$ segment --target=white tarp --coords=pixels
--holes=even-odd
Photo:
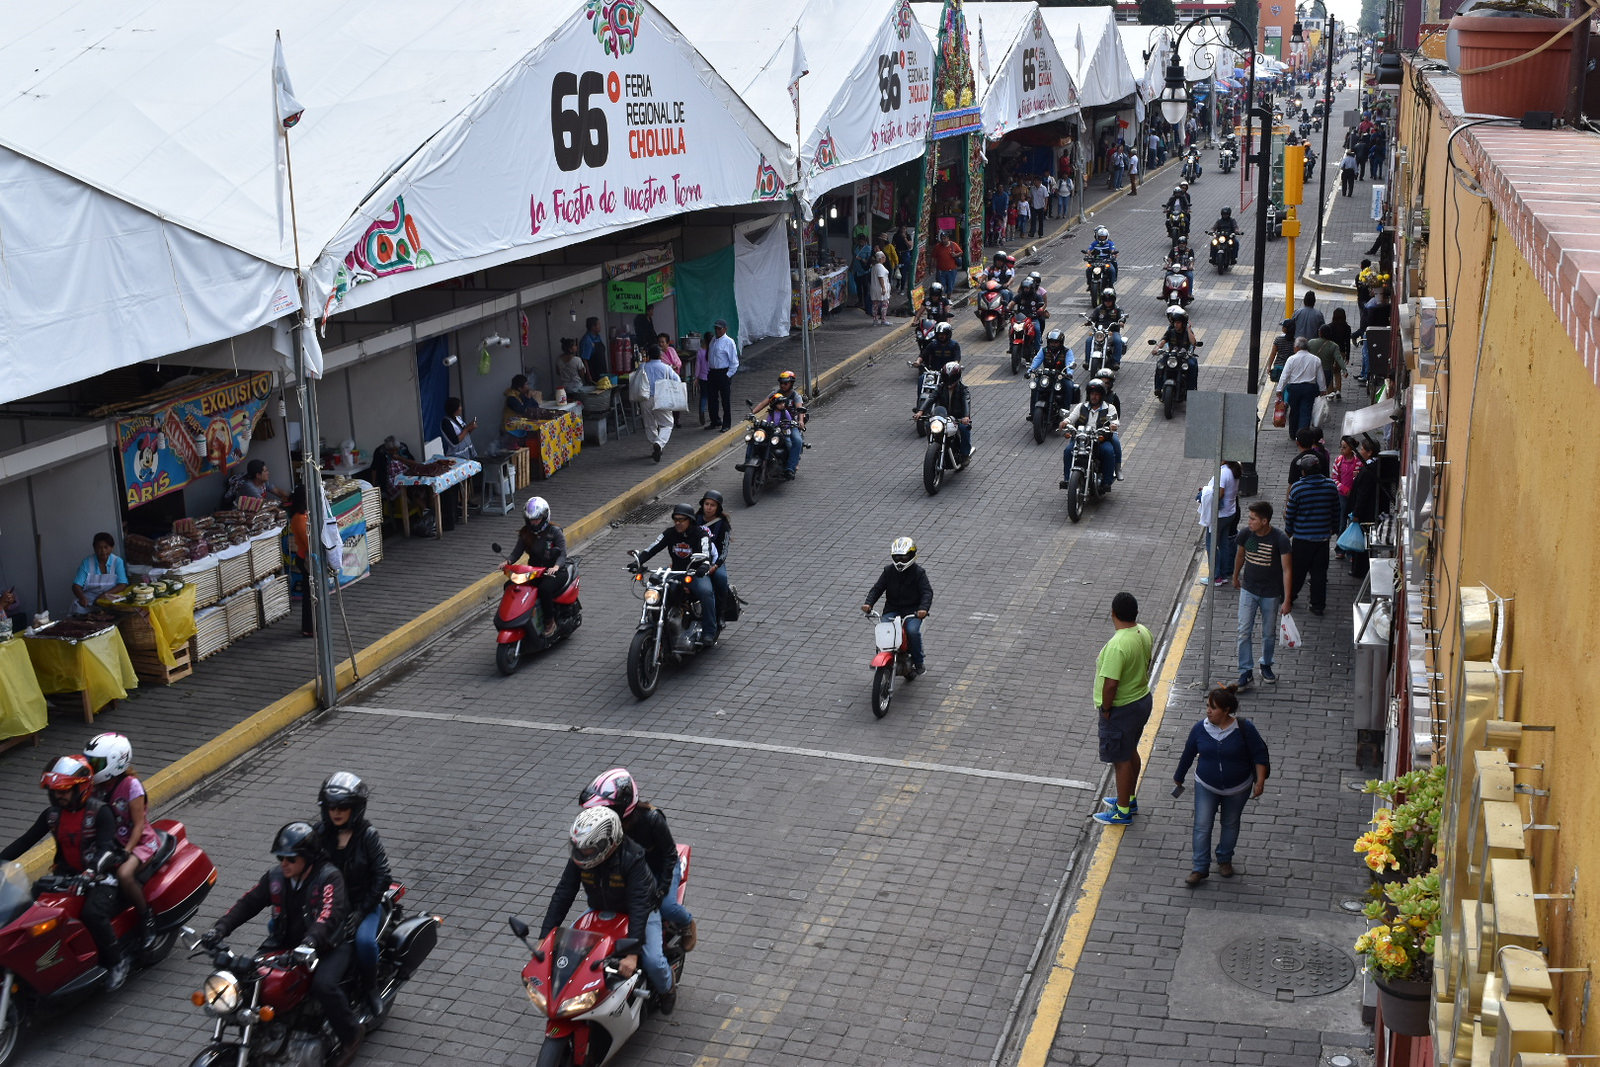
[[[974,62],[978,95],[986,137],[994,141],[1013,130],[1065,118],[1080,111],[1072,78],[1035,2],[974,2],[963,5]],[[913,5],[919,21],[931,36],[936,35],[943,4],[919,3]],[[980,41],[985,62],[978,63]]]
[[[1165,66],[1170,50],[1170,28],[1118,23],[1118,36],[1137,89],[1138,98],[1146,104],[1158,96],[1164,84]],[[1147,50],[1150,54],[1148,60],[1144,57]]]
[[[803,3],[746,4],[735,9],[725,0],[659,0],[663,13],[677,25],[748,105],[795,153],[795,114],[788,88],[793,66],[794,35],[797,30],[810,73],[799,82],[803,197],[808,203],[827,192],[921,157],[932,107],[933,44],[914,17],[908,0],[807,0]]]
[[[178,226],[6,149],[0,147],[0,404],[35,395],[123,366],[231,337],[265,324],[300,307],[292,271],[266,262]]]
[[[788,336],[791,320],[791,285],[787,217],[781,216],[764,231],[755,234],[737,233],[734,238],[734,286],[741,346],[763,338]]]
[[[1107,6],[1065,8],[1059,7],[1040,8],[1047,28],[1068,68],[1079,97],[1079,103],[1086,108],[1112,105],[1137,94],[1137,86],[1116,30],[1114,8]]]

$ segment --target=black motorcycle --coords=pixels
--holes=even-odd
[[[1077,403],[1079,398],[1079,388],[1072,376],[1070,367],[1056,368],[1041,366],[1031,377],[1029,417],[1035,442],[1042,443],[1048,431],[1058,423],[1063,409]]]
[[[1072,442],[1072,459],[1066,483],[1068,518],[1075,524],[1080,520],[1087,502],[1100,496],[1101,460],[1097,445],[1108,435],[1109,431],[1084,426],[1066,428]]]
[[[1216,267],[1218,274],[1227,273],[1237,260],[1238,250],[1237,239],[1235,235],[1227,232],[1205,231],[1211,239],[1209,250],[1209,262]]]
[[[1185,239],[1189,236],[1190,228],[1190,218],[1187,212],[1180,210],[1169,209],[1166,214],[1165,222],[1167,235],[1170,241],[1175,243],[1181,238]]]
[[[1192,183],[1197,182],[1202,173],[1202,168],[1198,151],[1192,148],[1186,155],[1182,169],[1182,178]]]
[[[1190,388],[1190,362],[1194,354],[1186,348],[1171,348],[1164,345],[1156,350],[1156,368],[1154,376],[1154,395],[1161,399],[1164,419],[1172,419],[1177,406],[1185,402]],[[1158,343],[1154,338],[1147,342],[1153,347]],[[1196,341],[1194,348],[1202,347],[1204,342]]]
[[[923,481],[926,492],[931,496],[939,491],[946,473],[963,470],[970,463],[971,453],[961,455],[961,427],[957,419],[950,416],[943,405],[935,405],[928,419],[928,440],[923,463]]]
[[[1112,351],[1110,343],[1114,333],[1126,324],[1125,318],[1109,326],[1085,318],[1083,323],[1093,329],[1093,334],[1085,349],[1085,369],[1088,380],[1099,377],[1104,370],[1112,367]],[[1074,388],[1073,403],[1077,402],[1076,388]]]
[[[1111,255],[1103,253],[1092,253],[1084,249],[1082,254],[1086,257],[1086,284],[1091,308],[1099,305],[1101,291],[1112,283],[1112,267],[1114,260]]]
[[[712,561],[698,552],[689,558],[687,570],[675,570],[665,567],[648,570],[635,550],[628,566],[643,600],[641,618],[627,654],[626,674],[630,689],[639,700],[646,699],[657,690],[663,664],[682,665],[704,648],[700,640],[703,626],[703,608],[690,583],[709,574]],[[729,608],[718,597],[717,615],[722,624],[737,618],[736,607],[731,618]],[[738,593],[730,587],[736,601]]]
[[[919,369],[920,377],[916,406],[912,415],[916,432],[919,437],[926,437],[928,432],[928,411],[940,382],[940,371],[936,368],[927,368],[919,361],[907,360],[907,365]]]
[[[748,506],[754,506],[765,488],[785,478],[790,447],[790,422],[776,420],[777,412],[770,407],[763,412],[753,412],[744,419],[751,424],[745,435],[748,449],[748,458],[734,467],[743,474],[743,499]]]

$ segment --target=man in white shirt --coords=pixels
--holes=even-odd
[[[1293,441],[1300,427],[1312,425],[1312,411],[1317,396],[1326,391],[1327,387],[1320,358],[1309,351],[1307,338],[1299,335],[1295,341],[1295,349],[1285,363],[1279,385],[1280,395],[1288,407],[1287,422],[1289,437]]]
[[[1040,237],[1044,235],[1047,207],[1049,199],[1049,187],[1042,177],[1032,190],[1031,195],[1032,219],[1032,236]]]
[[[708,429],[726,431],[732,428],[733,413],[731,402],[731,377],[738,372],[739,362],[737,344],[728,334],[726,321],[718,319],[714,324],[714,337],[708,349],[708,376],[706,384],[708,391]]]

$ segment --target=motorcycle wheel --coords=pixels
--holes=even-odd
[[[1075,468],[1069,476],[1067,489],[1068,497],[1067,505],[1069,521],[1076,524],[1082,517],[1085,500],[1084,472]]]
[[[757,502],[764,485],[764,470],[765,464],[763,460],[758,460],[748,465],[743,475],[743,498],[747,506],[754,506]]]
[[[226,1064],[237,1063],[240,1048],[235,1044],[227,1043],[211,1044],[200,1052],[190,1063],[190,1067],[222,1067]]]
[[[986,340],[993,341],[996,335],[997,329],[997,319],[984,319],[984,328]]]
[[[881,719],[888,713],[892,695],[892,682],[894,669],[892,664],[876,667],[872,687],[872,708],[874,716]]]
[[[943,442],[930,441],[925,453],[923,480],[926,492],[931,496],[937,494],[942,483],[944,473],[942,460]]]
[[[150,967],[159,964],[169,955],[176,944],[181,931],[175,928],[158,935],[148,950],[141,951],[137,957],[139,964],[143,967]],[[4,1064],[4,1058],[0,1055],[0,1064]]]
[[[655,692],[659,683],[661,663],[656,644],[656,635],[651,631],[637,631],[631,641],[627,663],[627,678],[630,689],[639,700],[646,699]]]
[[[559,1039],[547,1039],[541,1048],[535,1067],[570,1067],[573,1063],[573,1049],[571,1037]]]
[[[520,664],[521,652],[521,640],[497,645],[496,652],[496,666],[500,674],[507,676],[514,674]]]
[[[0,1023],[0,1065],[10,1063],[15,1056],[21,1040],[21,1018],[15,993],[8,1004],[4,1019]]]
[[[1163,385],[1162,394],[1163,415],[1165,419],[1171,420],[1174,414],[1177,400],[1177,393],[1176,386],[1170,381]]]
[[[1017,346],[1013,345],[1011,356],[1011,372],[1014,376],[1019,373],[1021,368],[1021,354]]]
[[[1045,437],[1048,405],[1034,409],[1032,421],[1033,436],[1036,444],[1042,443]]]

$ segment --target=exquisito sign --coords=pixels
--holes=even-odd
[[[946,111],[935,111],[932,116],[931,125],[931,138],[937,140],[982,130],[982,116],[980,107],[973,106]]]
[[[122,468],[126,504],[130,509],[146,504],[161,496],[182,489],[188,482],[229,468],[243,459],[273,389],[273,373],[263,372],[212,383],[205,388],[166,402],[163,406],[117,420],[117,447]]]

